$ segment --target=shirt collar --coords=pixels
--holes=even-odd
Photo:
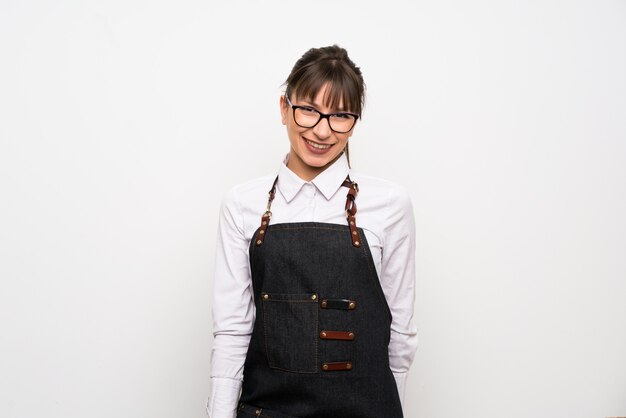
[[[345,152],[332,164],[314,178],[310,183],[314,185],[324,196],[328,201],[341,188],[343,182],[349,174],[350,170]],[[307,182],[299,177],[287,167],[288,154],[279,170],[277,187],[288,203],[299,193],[299,192]]]

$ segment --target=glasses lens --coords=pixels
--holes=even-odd
[[[307,128],[312,127],[317,124],[317,123],[320,118],[320,114],[313,109],[304,107],[306,108],[296,108],[294,114],[296,123],[302,127],[306,127]]]
[[[347,114],[334,114],[329,117],[329,122],[332,129],[337,132],[342,133],[346,133],[351,130],[355,123],[356,119],[355,115]]]

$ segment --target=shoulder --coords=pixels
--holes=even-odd
[[[373,176],[356,171],[351,171],[350,178],[358,184],[359,188],[359,195],[358,200],[363,201],[374,201],[380,204],[387,205],[392,212],[394,209],[411,210],[411,197],[406,187],[389,180]]]
[[[232,187],[227,193],[224,199],[224,203],[239,202],[246,201],[252,199],[257,199],[260,197],[266,197],[271,187],[276,176],[274,175],[268,175],[250,180]]]
[[[359,193],[356,200],[357,208],[357,220],[361,214],[361,227],[368,227],[378,238],[381,246],[387,248],[388,255],[392,252],[391,248],[396,248],[406,242],[412,242],[415,234],[415,225],[413,209],[410,195],[406,187],[392,181],[356,172],[351,172],[349,177],[359,185]]]
[[[222,200],[221,209],[223,216],[229,216],[237,219],[236,223],[245,226],[247,219],[260,217],[264,210],[267,203],[268,194],[276,175],[268,175],[241,183],[231,188],[226,194]]]

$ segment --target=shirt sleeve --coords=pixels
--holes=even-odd
[[[388,205],[389,211],[384,228],[381,279],[381,285],[386,296],[392,316],[389,356],[390,367],[396,381],[401,401],[404,403],[405,384],[407,375],[414,358],[417,347],[417,331],[414,321],[415,281],[415,225],[411,201],[407,191],[399,187],[390,188]]]
[[[254,318],[254,307],[248,253],[249,240],[245,237],[243,217],[235,191],[231,191],[222,204],[217,237],[212,311],[214,340],[211,359],[211,394],[207,404],[207,411],[210,418],[234,418],[243,380],[243,368],[253,326]]]

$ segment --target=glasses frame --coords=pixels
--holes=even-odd
[[[328,114],[323,113],[311,106],[294,105],[286,94],[284,96],[288,104],[292,109],[294,121],[298,126],[305,128],[313,128],[323,119],[327,119],[329,127],[332,131],[337,133],[344,134],[350,132],[355,126],[357,121],[360,117],[359,115],[354,113],[348,112],[336,112]],[[311,126],[303,126],[297,122],[295,112],[298,109],[303,109],[312,110],[317,113],[319,117],[316,123]],[[340,131],[333,128],[329,118],[332,116],[336,116],[339,115],[350,115],[354,117],[353,125],[348,130],[344,131]]]

